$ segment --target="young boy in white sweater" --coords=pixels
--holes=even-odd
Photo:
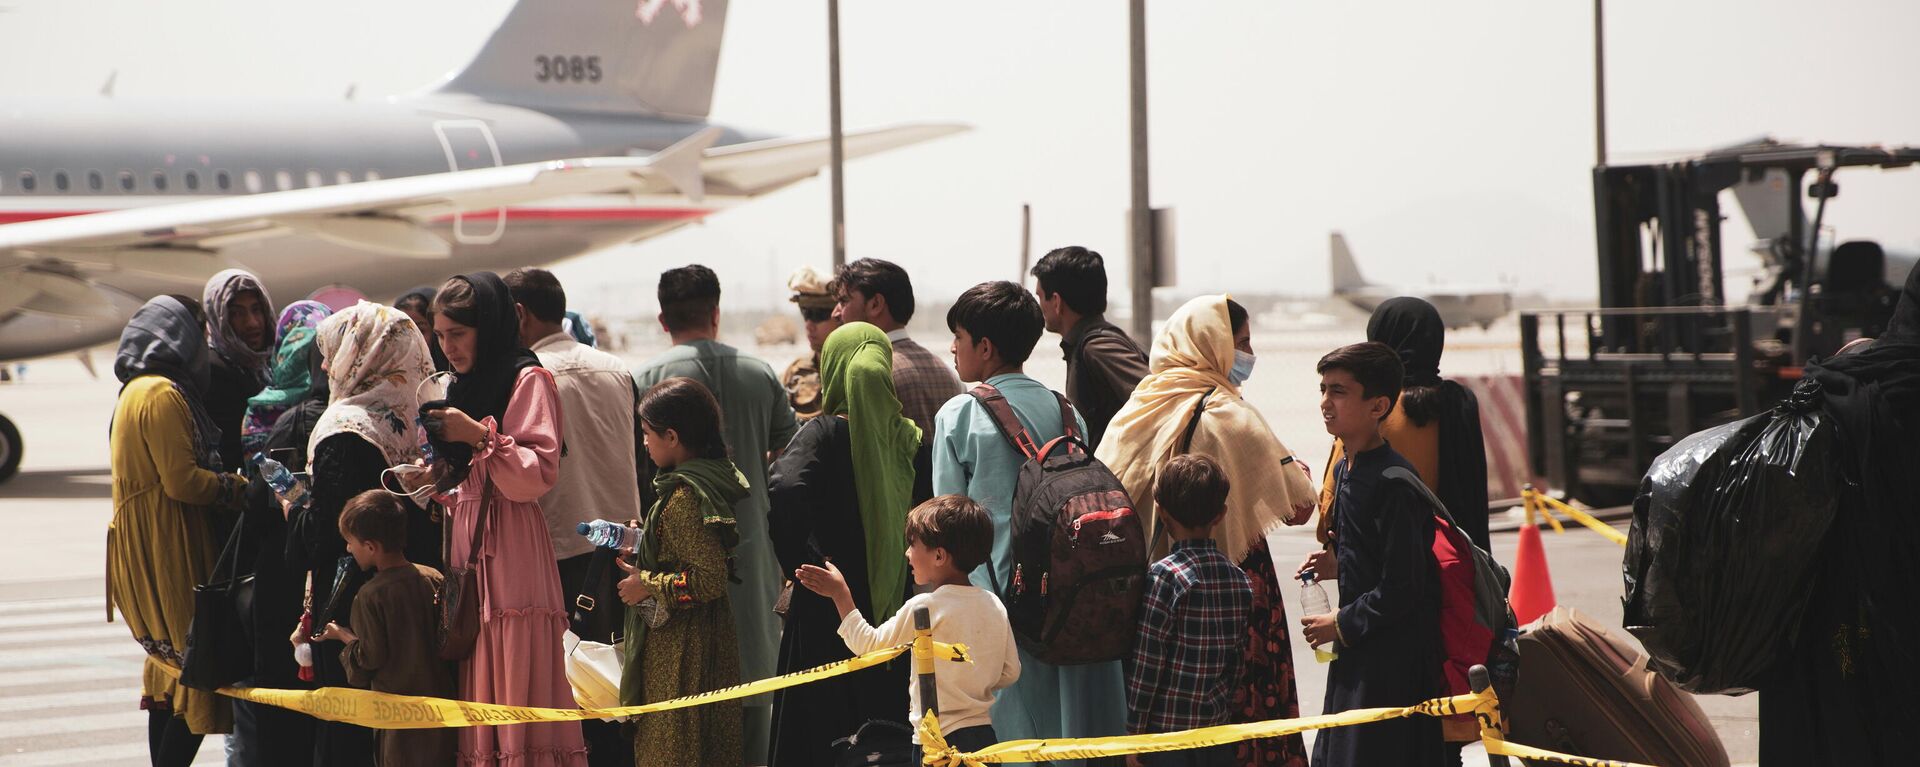
[[[993,539],[993,522],[984,509],[965,495],[945,495],[926,501],[908,513],[905,530],[908,546],[906,554],[915,583],[928,590],[911,598],[885,623],[875,629],[858,611],[844,578],[830,560],[825,568],[803,565],[795,576],[807,588],[832,600],[843,620],[838,632],[852,652],[859,654],[911,642],[915,635],[913,615],[919,607],[929,608],[933,636],[943,642],[964,644],[969,648],[972,664],[941,662],[935,668],[941,729],[948,744],[966,753],[997,743],[989,712],[996,692],[1012,684],[1019,677],[1020,665],[1005,609],[997,597],[970,584],[968,574],[988,559]],[[917,683],[909,682],[909,722],[915,725],[914,744],[920,744],[917,728],[922,710]]]

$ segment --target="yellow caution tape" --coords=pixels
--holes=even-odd
[[[1575,756],[1527,746],[1496,738],[1483,738],[1483,742],[1488,754],[1510,756],[1535,761],[1542,761],[1576,765],[1583,767],[1651,767],[1653,766],[1636,763]]]
[[[1474,715],[1481,724],[1484,743],[1488,753],[1591,767],[1648,767],[1652,766],[1574,756],[1512,743],[1501,738],[1498,701],[1491,691],[1429,700],[1411,707],[1360,709],[1333,714],[1244,724],[1224,725],[1177,732],[1101,738],[1022,740],[999,743],[971,753],[961,753],[944,740],[936,715],[930,710],[918,726],[926,767],[980,767],[984,764],[1096,758],[1199,748],[1248,740],[1286,736],[1302,732],[1378,722],[1418,715],[1429,716]]]
[[[1242,724],[1231,724],[1177,732],[1098,738],[1017,740],[999,743],[971,753],[960,753],[946,743],[931,712],[920,724],[920,739],[927,758],[925,764],[935,767],[974,767],[985,764],[1097,758],[1205,747],[1255,739],[1279,737],[1307,731],[1385,721],[1415,715],[1442,716],[1473,714],[1497,704],[1492,695],[1470,694],[1427,700],[1412,707],[1359,709],[1333,714]]]
[[[1557,511],[1602,535],[1617,544],[1624,547],[1628,541],[1628,535],[1587,513],[1550,496],[1527,487],[1523,492],[1523,501],[1526,505],[1530,524],[1536,515],[1543,517],[1554,527],[1556,532],[1564,532],[1564,529],[1552,513]]]
[[[515,706],[393,694],[353,688],[328,687],[309,691],[260,688],[219,688],[220,695],[298,711],[320,719],[382,729],[414,729],[481,726],[542,722],[558,722],[628,717],[739,699],[809,683],[881,665],[911,649],[913,644],[904,644],[798,672],[647,705],[591,709],[569,709]],[[943,660],[971,663],[965,645],[933,642],[933,649]],[[165,673],[178,679],[179,670],[165,664],[155,664]]]

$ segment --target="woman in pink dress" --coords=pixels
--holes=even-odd
[[[452,491],[449,569],[465,564],[475,524],[487,524],[476,567],[481,625],[472,655],[460,662],[457,677],[462,700],[538,707],[575,708],[564,668],[563,633],[568,629],[561,587],[539,501],[556,481],[561,448],[561,410],[553,377],[519,341],[516,310],[506,286],[494,272],[476,272],[446,281],[434,299],[435,333],[457,377],[442,408],[428,409],[427,425],[442,473],[438,488]],[[528,767],[586,764],[586,749],[578,722],[473,727],[460,730],[459,764]]]

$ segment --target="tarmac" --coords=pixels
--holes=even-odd
[[[107,446],[108,425],[119,386],[110,376],[111,351],[96,350],[92,356],[102,376],[94,379],[71,357],[32,361],[21,380],[0,385],[0,411],[17,423],[26,443],[21,473],[0,487],[0,764],[145,764],[144,713],[137,710],[139,650],[120,625],[102,622],[104,542],[111,509]],[[1282,438],[1320,476],[1330,443],[1318,418],[1316,360],[1325,351],[1363,338],[1360,328],[1345,324],[1335,327],[1258,327],[1254,341],[1260,359],[1245,393]],[[1623,548],[1582,527],[1570,524],[1566,533],[1543,536],[1559,602],[1609,624],[1619,621]],[[1453,332],[1443,373],[1518,372],[1517,333],[1508,319],[1488,331]],[[1698,696],[1736,765],[1757,762],[1757,697]],[[1303,716],[1320,713],[1325,673],[1296,635],[1292,645]],[[1281,530],[1270,537],[1278,571],[1291,572],[1316,545],[1310,528]],[[1028,367],[1035,377],[1059,389],[1064,373],[1053,335],[1044,337]],[[1511,566],[1516,537],[1508,524],[1493,536],[1494,555]],[[777,371],[802,350],[787,344],[757,349]],[[209,737],[197,764],[219,764],[221,739]],[[915,337],[937,353],[944,353],[948,338],[921,331]],[[623,355],[636,363],[665,343],[662,338]],[[1284,589],[1290,620],[1300,617],[1297,589]],[[1469,750],[1467,764],[1485,764],[1485,754],[1476,746]]]

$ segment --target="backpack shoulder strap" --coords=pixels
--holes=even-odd
[[[1052,392],[1060,405],[1062,425],[1062,432],[1064,436],[1084,441],[1084,436],[1079,432],[1074,411],[1070,402],[1064,395],[1058,392]]]
[[[1412,487],[1418,496],[1430,506],[1434,514],[1446,521],[1457,529],[1458,525],[1454,520],[1443,502],[1410,470],[1402,466],[1394,466],[1386,469],[1381,473],[1383,478],[1404,483]]]
[[[1039,460],[1040,451],[1002,393],[990,384],[981,383],[968,392],[985,408],[998,429],[1011,447],[1030,460]]]

